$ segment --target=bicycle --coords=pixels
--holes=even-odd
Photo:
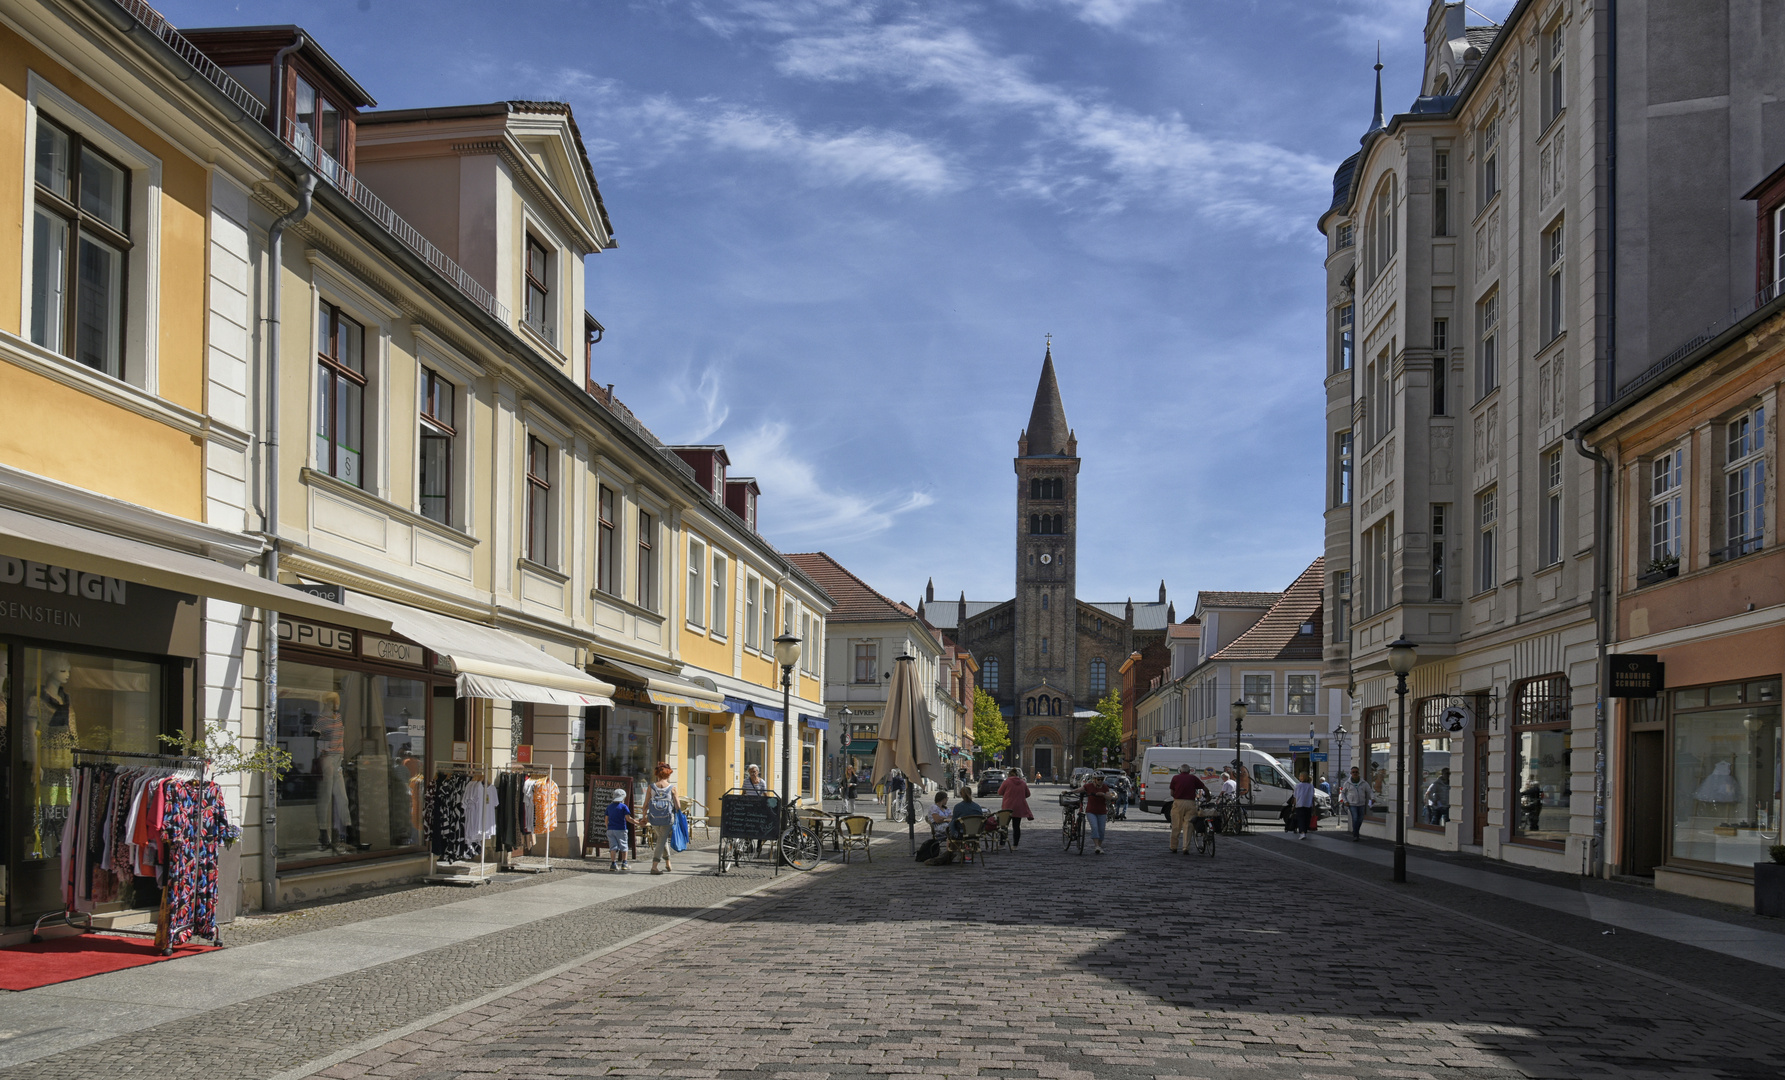
[[[1060,795],[1060,803],[1064,810],[1064,819],[1062,829],[1063,850],[1071,850],[1075,843],[1079,854],[1083,854],[1085,840],[1086,826],[1085,816],[1081,809],[1082,799],[1075,793],[1070,792]]]
[[[1216,802],[1216,814],[1220,824],[1220,831],[1231,836],[1243,835],[1247,825],[1247,821],[1244,806],[1233,795],[1223,794]]]
[[[1193,830],[1196,834],[1196,847],[1198,854],[1213,858],[1215,852],[1217,835],[1220,830],[1220,822],[1214,813],[1215,802],[1206,799],[1199,802],[1199,816],[1193,821]]]
[[[781,859],[796,870],[810,871],[822,860],[822,840],[817,829],[801,820],[798,813],[799,798],[795,796],[783,820],[783,827],[777,844]]]

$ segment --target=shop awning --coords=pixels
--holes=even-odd
[[[593,677],[535,647],[515,635],[498,629],[352,592],[347,597],[348,608],[386,619],[396,633],[432,649],[457,672],[457,696],[572,706],[611,706],[613,686]]]
[[[339,624],[381,635],[392,632],[388,619],[351,611],[214,560],[95,530],[0,507],[0,552],[17,558],[187,594],[276,611],[294,618]]]
[[[808,714],[800,714],[800,718],[805,722],[808,727],[819,730],[828,730],[829,726],[828,722],[825,718]]]
[[[784,722],[786,713],[781,709],[752,702],[750,706],[751,712],[759,718],[777,722]]]
[[[597,656],[596,660],[644,686],[652,703],[660,705],[680,706],[703,712],[721,711],[724,698],[718,691],[686,678],[605,657]]]
[[[785,713],[781,708],[762,704],[745,699],[726,695],[723,699],[723,706],[726,711],[742,715],[747,712],[758,718],[778,722],[784,721]]]
[[[872,756],[878,748],[878,741],[874,739],[857,739],[850,742],[846,749],[846,753],[853,756]]]

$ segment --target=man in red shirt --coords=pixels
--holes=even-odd
[[[1170,791],[1172,796],[1170,849],[1173,854],[1180,851],[1180,835],[1182,839],[1181,851],[1188,855],[1191,844],[1192,823],[1199,809],[1198,799],[1208,794],[1208,790],[1201,780],[1191,772],[1190,764],[1182,764],[1170,784]]]
[[[1084,797],[1084,810],[1094,844],[1094,854],[1102,854],[1102,845],[1108,821],[1108,802],[1111,790],[1098,773],[1092,772],[1078,790]]]

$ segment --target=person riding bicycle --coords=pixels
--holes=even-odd
[[[1182,838],[1182,853],[1189,854],[1191,823],[1200,812],[1198,799],[1208,794],[1208,787],[1192,772],[1189,763],[1180,764],[1178,772],[1171,780],[1170,791],[1172,797],[1171,818],[1170,851],[1177,854],[1180,850],[1180,835]]]

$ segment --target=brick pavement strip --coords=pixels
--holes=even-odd
[[[1226,1077],[1718,1077],[1742,1080],[1779,1077],[1785,1026],[1778,1017],[1531,938],[1269,855],[1247,842],[1223,844],[1216,860],[1167,856],[1157,822],[1113,826],[1110,855],[1062,855],[1039,821],[1024,851],[975,867],[927,868],[894,857],[792,882],[710,920],[659,934],[325,1069],[320,1076],[385,1078],[640,1076],[731,1078],[898,1076],[1087,1078]]]

